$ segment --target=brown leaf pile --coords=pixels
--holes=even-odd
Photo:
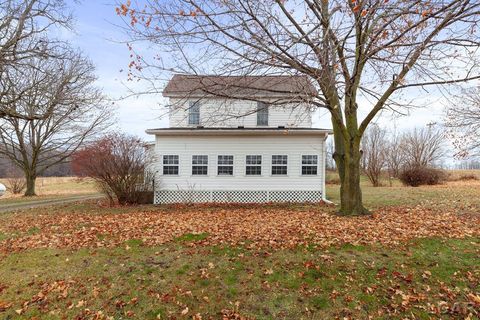
[[[182,235],[206,233],[209,237],[196,243],[207,245],[247,245],[252,248],[290,248],[307,244],[313,244],[324,247],[346,243],[355,244],[367,244],[378,243],[393,245],[413,238],[432,237],[460,238],[480,235],[480,214],[463,215],[420,207],[390,207],[379,210],[371,216],[363,217],[342,217],[332,214],[328,208],[320,206],[299,210],[294,210],[287,207],[232,207],[195,207],[179,210],[121,213],[111,214],[73,213],[64,212],[30,215],[17,215],[0,227],[0,231],[7,235],[7,239],[0,242],[0,251],[5,253],[33,248],[55,247],[60,248],[103,247],[123,245],[125,241],[132,239],[141,239],[145,245],[157,245],[167,243]],[[33,227],[38,232],[29,232]]]

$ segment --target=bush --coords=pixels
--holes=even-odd
[[[9,191],[14,194],[20,194],[25,189],[26,185],[26,180],[24,176],[22,171],[17,168],[18,167],[11,166],[7,171],[7,173],[6,186]]]
[[[7,178],[7,189],[14,194],[20,194],[25,189],[26,185],[26,181],[24,177],[20,177],[16,176],[17,177],[11,177]]]
[[[145,192],[150,186],[144,182],[151,180],[146,171],[148,157],[145,143],[135,137],[123,134],[110,134],[100,139],[89,146],[75,153],[72,157],[72,169],[76,175],[90,177],[94,179],[101,192],[105,194],[113,205],[116,200],[120,205],[131,204],[137,204],[145,201]]]
[[[411,167],[403,169],[401,173],[399,178],[404,185],[416,187],[422,185],[435,185],[443,183],[446,180],[447,176],[445,172],[441,170],[433,168],[427,167],[422,167],[418,166],[416,167]]]

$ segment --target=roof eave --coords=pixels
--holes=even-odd
[[[252,100],[252,97],[257,98],[292,98],[290,97],[298,98],[301,96],[297,93],[290,93],[292,94],[284,93],[280,93],[258,94],[251,94],[243,96],[240,95],[236,96],[227,96],[211,94],[207,93],[191,92],[182,92],[178,93],[174,92],[166,92],[162,92],[162,96],[166,98],[176,98],[185,99],[196,98],[194,99],[203,98],[208,98],[227,99],[240,100],[245,99]],[[305,94],[301,97],[306,100],[313,97]]]
[[[333,134],[333,131],[329,129],[320,129],[312,128],[311,130],[307,129],[299,130],[295,130],[295,128],[277,128],[279,129],[273,128],[272,130],[250,129],[227,129],[229,128],[221,129],[198,129],[194,128],[190,129],[186,128],[187,129],[150,129],[146,130],[147,134],[163,136],[172,136],[176,135],[180,136],[203,135],[209,135],[213,136],[224,135],[294,135],[328,135]]]

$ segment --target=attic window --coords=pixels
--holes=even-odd
[[[200,123],[200,105],[199,101],[192,101],[191,103],[190,101],[188,112],[188,124],[191,125],[199,125]]]
[[[268,106],[266,103],[262,102],[258,102],[257,105],[257,126],[268,126]]]

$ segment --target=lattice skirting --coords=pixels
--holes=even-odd
[[[208,202],[225,203],[255,203],[278,202],[318,202],[322,200],[322,191],[316,191],[289,190],[275,191],[224,190],[203,191],[197,190],[161,190],[159,191],[155,191],[154,202],[156,204],[167,203],[204,203]]]

